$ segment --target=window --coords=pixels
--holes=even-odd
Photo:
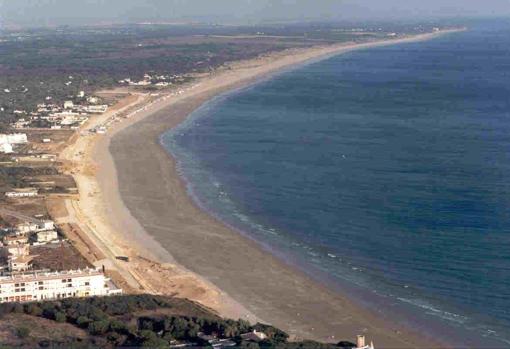
[[[38,290],[39,289],[40,290],[44,290],[44,287],[43,286],[39,286]]]
[[[43,281],[39,281],[38,283],[39,285],[43,285]]]
[[[90,282],[85,282],[85,286],[89,286],[90,284]]]

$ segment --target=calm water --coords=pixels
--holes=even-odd
[[[191,191],[200,203],[222,219],[314,275],[342,285],[353,285],[377,296],[366,302],[381,308],[406,309],[418,326],[428,322],[460,331],[467,329],[484,343],[496,338],[501,343],[510,343],[510,23],[479,23],[468,32],[454,34],[431,41],[358,51],[334,57],[290,71],[246,89],[219,97],[202,107],[181,127],[164,135],[161,140],[179,160],[182,173],[189,181]]]

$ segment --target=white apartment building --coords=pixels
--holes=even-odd
[[[106,296],[110,295],[121,294],[122,290],[117,288],[100,270],[92,269],[86,269],[84,270],[74,270],[58,272],[32,272],[19,274],[15,274],[8,276],[0,276],[0,303],[5,302],[14,302],[35,301],[59,299],[73,297]]]
[[[38,196],[38,189],[28,188],[26,189],[19,189],[11,192],[7,192],[6,191],[5,196],[11,198],[19,198],[34,197]]]

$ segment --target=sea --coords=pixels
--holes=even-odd
[[[204,209],[315,279],[346,292],[362,305],[428,334],[474,347],[510,347],[510,20],[473,21],[467,31],[445,35],[434,40],[358,50],[292,68],[244,88],[226,93],[213,99],[194,112],[182,125],[161,135],[161,142],[177,160],[180,173],[186,180],[190,194]]]

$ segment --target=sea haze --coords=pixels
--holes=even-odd
[[[510,342],[510,23],[477,23],[467,32],[451,34],[431,41],[369,49],[344,54],[289,71],[245,89],[221,96],[203,106],[185,123],[162,136],[162,143],[174,154],[196,200],[215,215],[314,276],[339,285],[351,285],[375,297],[364,297],[361,301],[384,312],[404,308],[419,328],[447,327],[459,333],[467,329],[482,342],[494,339],[502,343]]]

